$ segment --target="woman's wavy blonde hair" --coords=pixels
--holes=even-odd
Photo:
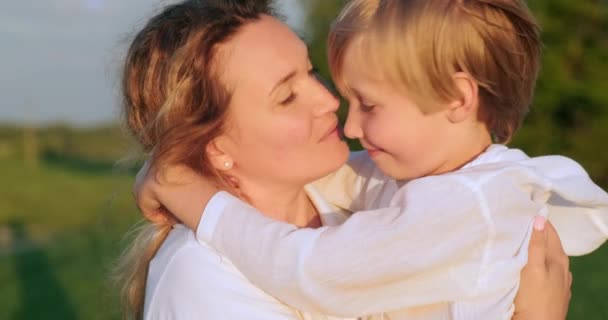
[[[263,15],[273,15],[270,1],[244,0],[188,0],[166,7],[149,21],[142,30],[137,33],[129,49],[124,66],[122,85],[124,117],[128,130],[151,156],[149,160],[152,166],[184,164],[200,174],[215,179],[221,178],[208,159],[205,150],[206,145],[222,133],[227,119],[230,94],[220,81],[218,47],[230,40],[246,23],[259,19]],[[122,287],[121,293],[125,319],[142,319],[143,313],[147,273],[150,262],[171,230],[171,225],[156,225],[145,223],[135,231],[137,236],[120,258],[114,272],[117,283]]]

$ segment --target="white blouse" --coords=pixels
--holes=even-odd
[[[547,216],[557,229],[568,255],[586,254],[598,248],[608,237],[608,195],[592,182],[584,170],[573,160],[558,156],[529,158],[521,151],[494,144],[483,154],[463,168],[452,173],[416,179],[406,183],[398,183],[385,177],[375,166],[366,154],[357,154],[338,172],[320,181],[316,185],[328,200],[339,207],[357,212],[340,226],[315,229],[302,229],[264,217],[253,208],[224,192],[215,195],[206,208],[197,231],[197,236],[231,259],[234,264],[250,281],[282,301],[301,310],[339,316],[359,316],[387,311],[387,319],[510,319],[514,311],[513,300],[518,289],[520,272],[527,260],[527,253],[533,218],[537,215]]]
[[[204,241],[197,241],[194,232],[182,225],[176,225],[162,245],[150,264],[146,287],[144,314],[144,319],[150,320],[165,319],[178,319],[182,320],[197,319],[235,319],[281,320],[300,319],[305,320],[338,319],[312,313],[301,312],[282,303],[255,286],[241,274],[228,258],[221,255]],[[308,186],[307,193],[321,215],[321,219],[324,224],[336,225],[342,223],[347,216],[325,202],[313,188]]]

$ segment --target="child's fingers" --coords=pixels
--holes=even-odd
[[[170,225],[174,225],[178,223],[180,223],[179,222],[176,217],[163,206],[163,207],[159,208],[155,214],[154,219],[155,220],[149,219],[147,219],[157,224]]]
[[[137,202],[138,207],[145,219],[157,224],[161,224],[166,222],[165,214],[161,207],[161,204],[155,198],[147,196],[146,194],[143,194],[138,197]]]
[[[151,188],[147,188],[142,186],[142,187],[137,188],[134,192],[135,201],[137,206],[144,218],[155,224],[165,224],[169,223],[170,218],[166,210],[164,210],[162,205],[158,199],[156,195]]]
[[[533,232],[529,245],[528,261],[527,266],[530,267],[540,267],[545,268],[548,252],[547,254],[548,244],[547,233],[545,227],[546,219],[540,216],[535,218]]]
[[[151,166],[150,168],[150,162],[147,160],[137,174],[136,177],[133,189],[133,193],[136,204],[144,218],[155,224],[170,224],[172,225],[176,223],[175,217],[164,208],[157,195],[155,190],[158,186],[158,182],[154,176],[155,172]]]

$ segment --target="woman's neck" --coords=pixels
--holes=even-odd
[[[296,187],[276,186],[262,186],[247,184],[241,184],[241,190],[246,198],[245,200],[268,217],[295,225],[298,227],[308,227],[315,228],[321,226],[320,215],[306,193],[303,186]]]

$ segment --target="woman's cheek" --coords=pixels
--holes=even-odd
[[[311,127],[302,121],[295,119],[292,121],[287,121],[282,124],[280,129],[276,131],[275,137],[280,140],[283,145],[290,145],[295,147],[305,145],[311,138]]]

